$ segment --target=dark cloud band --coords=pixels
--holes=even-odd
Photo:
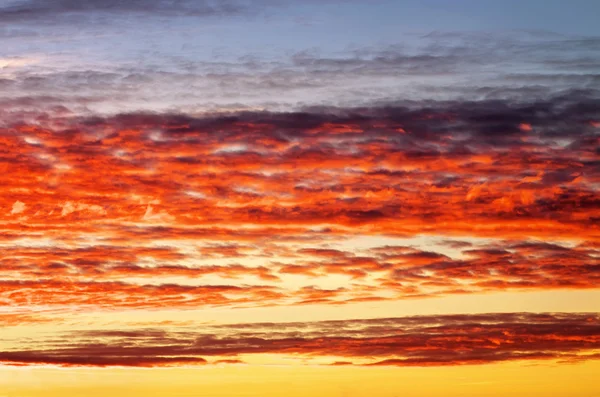
[[[519,360],[555,360],[578,361],[599,358],[597,352],[600,347],[600,319],[593,313],[507,313],[499,314],[453,315],[298,323],[265,323],[222,325],[194,331],[171,332],[148,329],[125,331],[75,331],[63,336],[62,342],[39,342],[45,347],[38,349],[0,352],[0,361],[10,365],[33,364],[50,364],[70,366],[157,366],[175,364],[203,364],[210,361],[202,357],[230,357],[225,359],[212,359],[216,363],[239,363],[238,355],[272,354],[297,355],[310,357],[335,356],[342,358],[337,364],[353,362],[358,365],[430,366],[449,365],[480,364]]]

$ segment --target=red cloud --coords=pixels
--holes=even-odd
[[[237,355],[272,354],[290,354],[310,357],[321,356],[335,356],[347,358],[361,365],[435,366],[444,365],[482,364],[505,361],[541,359],[574,361],[599,358],[595,353],[600,347],[600,316],[592,313],[506,313],[494,314],[427,316],[302,323],[264,323],[221,325],[195,331],[191,329],[175,332],[146,329],[127,331],[75,331],[37,343],[41,348],[0,352],[0,362],[13,365],[40,364],[105,366],[115,365],[132,366],[149,366],[179,364],[204,364],[209,356],[225,356],[234,358],[218,359],[215,363],[238,363]],[[348,365],[348,360],[339,360],[335,365]]]
[[[534,104],[494,102],[428,104],[424,106],[325,110],[302,113],[240,113],[199,118],[185,115],[132,114],[101,118],[41,120],[39,124],[4,125],[0,130],[0,183],[6,193],[0,199],[0,239],[4,279],[0,281],[0,305],[60,305],[79,304],[134,307],[245,304],[334,303],[383,299],[392,290],[394,298],[511,289],[598,287],[599,197],[598,136],[591,122],[600,107],[597,101],[580,99],[580,104],[561,97]],[[432,235],[458,238],[483,237],[505,241],[464,249],[461,259],[410,247],[384,248],[363,254],[330,247],[327,243],[363,235],[397,237]],[[353,281],[342,290],[324,291],[314,287],[309,278],[344,275]],[[307,283],[295,291],[286,289],[283,277],[309,276]],[[375,277],[386,294],[365,290],[365,282]],[[212,286],[199,279],[210,276],[225,279],[222,286]],[[161,282],[164,277],[177,277],[177,284]]]

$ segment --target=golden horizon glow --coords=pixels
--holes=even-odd
[[[600,363],[596,361],[567,365],[550,365],[544,362],[525,365],[514,363],[477,366],[425,368],[380,368],[253,366],[225,366],[221,367],[142,369],[98,369],[12,368],[0,370],[0,387],[7,396],[17,395],[21,397],[58,397],[84,394],[91,397],[111,395],[116,397],[133,396],[146,396],[161,397],[206,395],[215,396],[281,396],[282,390],[290,397],[304,396],[308,393],[316,397],[354,397],[372,395],[385,397],[482,396],[544,397],[597,396],[600,392],[600,387],[596,381]]]

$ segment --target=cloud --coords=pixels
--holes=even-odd
[[[74,0],[27,0],[23,1],[14,1],[5,6],[0,8],[0,19],[9,22],[33,22],[51,18],[64,18],[70,15],[87,15],[101,13],[154,15],[203,17],[237,15],[247,11],[245,2],[237,1],[214,1],[148,0],[130,0],[126,1],[116,0],[93,0],[82,2]]]
[[[348,107],[383,102],[388,104],[399,99],[426,100],[543,100],[569,90],[589,91],[597,89],[599,76],[594,67],[600,62],[598,38],[569,36],[545,39],[522,32],[487,35],[483,38],[447,32],[451,39],[447,40],[435,35],[413,38],[389,46],[367,47],[344,51],[333,55],[317,49],[311,50],[294,49],[291,54],[272,56],[233,49],[231,53],[240,54],[201,59],[195,51],[172,52],[154,39],[144,36],[154,55],[152,63],[128,54],[135,61],[124,63],[105,54],[99,60],[48,52],[43,62],[8,70],[10,78],[1,79],[2,96],[11,108],[27,110],[26,104],[18,105],[25,98],[46,97],[63,98],[61,105],[78,114],[149,110],[169,111],[174,109],[191,112],[229,109],[251,109],[296,110],[305,104]],[[168,20],[169,12],[192,15],[191,9],[202,6],[202,2],[179,2],[166,6],[161,2],[99,2],[96,8],[53,14],[49,24],[70,16],[69,27],[78,26],[77,31],[59,40],[72,40],[75,47],[90,40],[114,47],[120,44],[103,37],[107,29],[103,26],[97,32],[92,29],[95,23],[120,23],[120,16],[142,15],[146,22],[151,15],[161,16],[160,21]],[[240,14],[277,6],[286,6],[287,2],[238,2]],[[163,34],[184,34],[171,25],[152,22],[152,30],[170,29]],[[53,2],[40,2],[35,12],[51,12]],[[23,52],[21,59],[36,58],[40,55]],[[56,29],[47,29],[40,35],[56,34]],[[132,25],[129,19],[121,28],[126,29]],[[111,10],[115,13],[105,18],[100,17]],[[45,24],[38,21],[35,26],[41,30]],[[130,50],[118,47],[114,52]],[[185,48],[195,46],[185,41]],[[46,53],[42,45],[39,51]]]
[[[598,286],[598,218],[600,171],[597,152],[600,103],[594,93],[574,91],[540,101],[427,101],[372,107],[306,109],[302,112],[238,112],[209,114],[133,113],[102,117],[50,116],[31,123],[5,121],[0,136],[4,151],[0,152],[0,184],[11,193],[0,200],[5,277],[0,284],[4,304],[127,306],[131,307],[217,305],[335,304],[372,300],[524,289],[586,289]],[[441,250],[389,245],[359,252],[330,245],[359,236],[415,237],[421,234],[449,239],[455,256]],[[470,237],[487,238],[489,242],[460,244],[455,241]],[[15,217],[15,210],[26,210],[27,218]],[[327,278],[347,281],[323,285]],[[369,289],[375,279],[379,288]]]
[[[14,312],[12,313],[0,313],[0,326],[5,327],[23,325],[29,324],[52,323],[56,323],[61,321],[55,317],[47,317],[42,315],[36,314],[27,314]]]
[[[48,305],[54,307],[60,307],[64,305],[75,305],[91,307],[114,307],[131,308],[186,307],[236,305],[254,305],[264,300],[273,301],[283,298],[277,287],[266,285],[216,285],[212,284],[198,285],[191,285],[166,283],[158,284],[141,284],[116,281],[106,281],[102,282],[86,281],[86,277],[79,281],[61,281],[57,279],[27,280],[0,280],[0,290],[11,297],[0,299],[2,305],[12,304],[36,306]],[[93,276],[97,270],[91,268],[86,274]],[[56,267],[48,267],[53,273]],[[57,275],[61,276],[60,267]],[[170,275],[177,275],[175,271]]]
[[[13,205],[10,214],[18,214],[23,212],[24,211],[25,211],[26,206],[23,202],[19,201],[16,201]]]
[[[20,365],[37,364],[51,364],[65,366],[95,366],[99,367],[116,366],[129,366],[142,367],[165,366],[173,365],[177,366],[184,365],[195,365],[204,364],[207,362],[203,358],[170,356],[166,357],[159,356],[148,358],[133,356],[105,356],[99,355],[78,357],[49,355],[45,356],[34,354],[30,354],[23,352],[15,353],[9,352],[0,353],[0,360],[6,363],[20,363]]]
[[[90,16],[106,14],[121,15],[134,15],[168,17],[223,17],[254,14],[258,11],[273,7],[284,7],[294,3],[289,0],[126,0],[88,0],[84,2],[73,0],[7,0],[0,10],[0,20],[25,23],[45,22],[44,19],[62,19],[69,21],[69,16],[86,17],[93,21]],[[318,5],[329,2],[319,1]],[[315,3],[312,0],[308,3]],[[334,4],[338,0],[333,0]]]
[[[267,353],[309,357],[330,356],[340,357],[337,364],[417,366],[480,364],[519,360],[581,360],[598,358],[593,354],[600,346],[600,319],[593,313],[506,313],[502,314],[451,315],[313,322],[309,323],[265,323],[218,325],[195,331],[170,332],[148,329],[125,331],[100,330],[96,331],[73,331],[40,343],[41,348],[22,350],[10,350],[0,353],[0,362],[11,365],[48,364],[72,366],[156,366],[174,364],[203,364],[208,361],[204,357],[222,357],[214,363],[239,363],[238,354],[247,357]]]

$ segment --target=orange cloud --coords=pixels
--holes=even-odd
[[[237,113],[199,117],[168,114],[130,114],[111,117],[42,119],[36,124],[1,124],[0,183],[7,194],[0,197],[0,243],[2,247],[4,277],[0,282],[0,304],[64,305],[73,304],[134,307],[239,304],[289,304],[313,302],[333,303],[484,291],[554,288],[597,288],[598,282],[599,199],[598,136],[590,121],[597,115],[598,102],[565,103],[566,98],[554,98],[542,103],[433,103],[426,106],[320,110],[302,113]],[[368,252],[350,252],[326,245],[356,236],[404,237],[435,236],[452,240],[473,237],[490,238],[501,242],[465,249],[461,258],[409,247]],[[350,283],[342,289],[318,287],[315,280],[326,276],[347,277]],[[291,287],[284,280],[304,276],[304,284]],[[379,291],[366,291],[366,284],[378,279]],[[552,249],[532,242],[545,241],[560,248]]]

